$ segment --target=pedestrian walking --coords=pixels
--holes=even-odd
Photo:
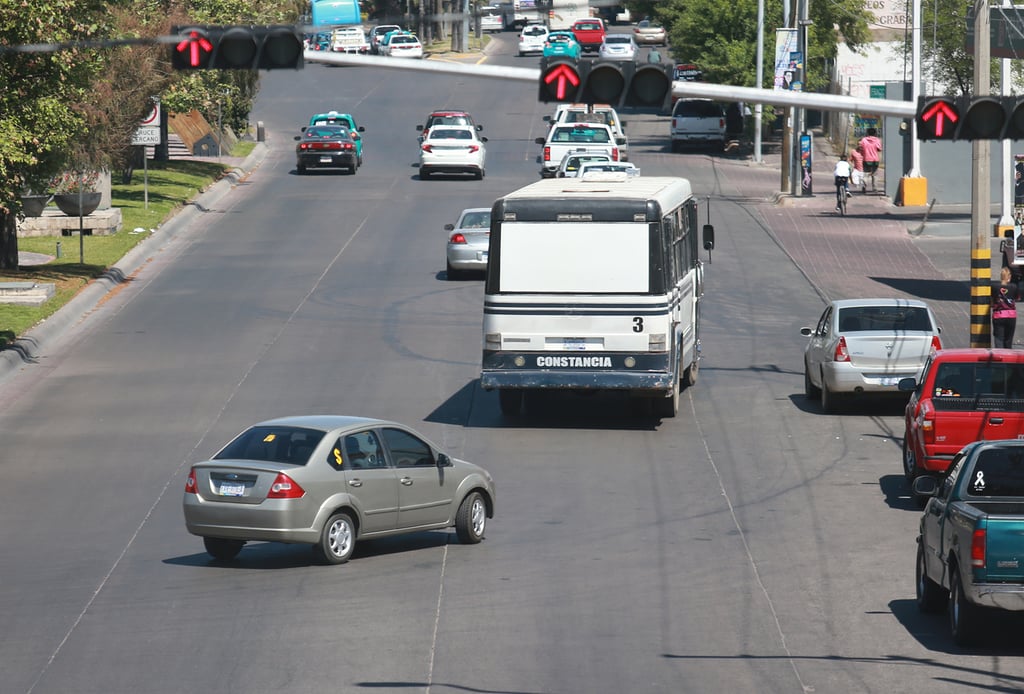
[[[663,62],[663,59],[661,54],[656,48],[652,47],[647,56],[648,63],[659,64]]]
[[[1000,274],[1000,281],[994,284],[992,296],[992,340],[994,348],[1012,348],[1017,314],[1015,305],[1018,298],[1018,286],[1012,282],[1011,273],[1009,267],[1002,267]]]
[[[851,175],[851,182],[854,188],[860,188],[863,193],[866,189],[864,182],[864,158],[861,152],[857,147],[850,151],[849,159],[852,168]]]
[[[858,142],[858,147],[863,158],[864,173],[872,178],[872,190],[875,191],[875,181],[874,177],[878,170],[881,149],[882,145],[881,141],[877,136],[877,129],[873,127],[869,127],[865,136]]]

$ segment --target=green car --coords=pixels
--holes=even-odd
[[[310,126],[321,125],[338,125],[346,127],[351,131],[353,140],[355,141],[357,157],[357,166],[361,166],[363,162],[363,138],[359,133],[365,132],[365,128],[357,125],[354,117],[350,114],[341,113],[332,110],[326,113],[317,114],[311,117],[309,124]]]
[[[553,31],[548,34],[543,50],[543,58],[559,58],[563,57],[578,60],[580,59],[582,49],[572,32],[566,31]]]

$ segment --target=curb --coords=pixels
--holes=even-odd
[[[87,284],[67,304],[0,351],[0,378],[22,365],[38,363],[38,357],[44,349],[98,305],[108,293],[120,285],[144,264],[156,249],[202,214],[209,210],[246,176],[258,167],[267,156],[268,147],[261,141],[240,166],[230,170],[223,177],[194,199],[187,203],[169,220],[163,224],[99,277]]]

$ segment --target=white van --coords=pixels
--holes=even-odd
[[[501,32],[505,28],[501,11],[497,6],[486,6],[480,9],[480,26],[482,32]]]

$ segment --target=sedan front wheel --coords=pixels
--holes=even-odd
[[[464,544],[477,544],[484,538],[487,511],[485,501],[479,492],[474,491],[469,494],[460,505],[456,518],[456,530],[459,541]]]

